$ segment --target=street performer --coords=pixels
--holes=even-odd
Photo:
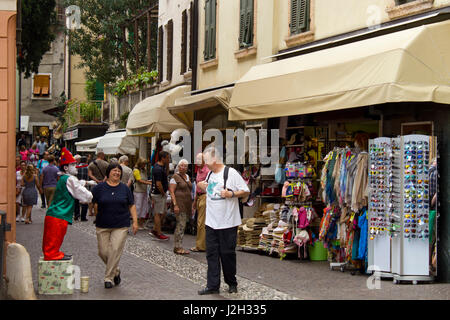
[[[78,180],[77,176],[76,161],[70,152],[65,147],[61,149],[60,168],[62,174],[58,180],[54,197],[52,202],[47,211],[44,224],[44,231],[42,248],[44,255],[44,260],[70,260],[72,255],[61,253],[60,248],[62,244],[67,230],[68,224],[72,224],[72,220],[74,211],[75,199],[79,200],[81,204],[91,202],[93,196],[84,186],[97,184],[93,181]]]

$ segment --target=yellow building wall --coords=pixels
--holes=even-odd
[[[274,21],[274,8],[278,5],[276,1],[255,0],[255,6],[256,12],[254,30],[255,33],[254,46],[257,52],[242,59],[237,59],[235,54],[239,49],[239,21],[240,1],[218,1],[217,5],[216,32],[217,36],[216,41],[216,56],[217,62],[216,66],[205,68],[201,66],[204,61],[203,53],[205,40],[204,38],[205,14],[204,8],[205,0],[199,2],[199,44],[198,59],[200,66],[198,69],[198,89],[202,89],[231,83],[236,81],[246,73],[253,65],[257,64],[264,63],[264,58],[276,53],[276,45],[269,40],[277,36],[273,31],[276,26],[276,21]]]
[[[244,59],[237,59],[235,54],[238,50],[240,0],[217,1],[216,34],[216,60],[210,62],[205,65],[203,56],[205,31],[205,0],[199,0],[199,30],[198,61],[200,65],[198,69],[198,84],[197,89],[203,89],[228,84],[235,82],[240,78],[254,65],[270,62],[269,56],[276,54],[281,50],[289,48],[285,40],[290,36],[289,29],[290,1],[286,0],[269,1],[265,0],[255,0],[256,18],[254,29],[256,36],[255,46],[257,54],[251,55]],[[375,26],[380,23],[391,21],[400,18],[387,11],[396,5],[394,0],[311,0],[312,27],[313,35],[306,43],[357,30]],[[450,5],[450,0],[417,0],[414,6],[429,3],[429,8],[421,11],[414,10],[407,10],[408,16]]]
[[[81,62],[80,56],[76,55],[71,55],[70,72],[70,98],[80,100],[87,100],[87,97],[85,91],[86,82],[86,78],[84,74],[84,68],[80,69],[75,67]]]
[[[395,0],[311,0],[314,35],[312,41],[318,40],[345,33],[357,30],[375,26],[379,23],[383,23],[395,20],[402,17],[393,17],[389,15],[388,9],[395,7]],[[279,1],[280,7],[277,18],[280,24],[278,37],[278,41],[279,50],[288,49],[285,40],[289,35],[289,25],[290,1]],[[443,7],[450,5],[450,0],[419,0],[414,3],[408,4],[414,7],[406,11],[409,16]],[[423,11],[418,11],[413,8],[424,3],[430,3],[430,8]]]

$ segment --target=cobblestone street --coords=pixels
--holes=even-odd
[[[328,262],[313,262],[290,259],[283,260],[237,249],[239,293],[231,295],[226,292],[228,286],[222,282],[222,286],[220,295],[202,296],[197,295],[197,291],[206,285],[206,259],[204,253],[192,253],[188,256],[180,256],[173,254],[173,237],[167,242],[152,241],[147,231],[139,231],[136,236],[129,236],[120,264],[122,272],[122,284],[110,290],[105,290],[103,284],[104,266],[97,254],[97,243],[92,216],[88,222],[75,222],[68,230],[62,249],[74,255],[74,264],[80,266],[82,276],[90,276],[89,293],[81,293],[76,289],[73,295],[63,296],[38,295],[38,299],[67,299],[80,300],[103,299],[167,299],[186,300],[209,299],[285,300],[300,299],[450,299],[450,286],[446,284],[395,285],[390,281],[382,281],[381,290],[368,290],[366,284],[368,276],[357,274],[353,276],[348,272],[330,271]],[[37,265],[41,250],[44,214],[44,209],[33,208],[33,225],[17,224],[17,242],[24,245],[30,254],[34,284],[37,292]],[[184,248],[191,248],[195,242],[195,236],[185,235]]]

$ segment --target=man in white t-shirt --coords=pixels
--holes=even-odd
[[[208,265],[207,278],[207,286],[198,292],[199,295],[211,294],[215,294],[219,293],[220,283],[220,267],[221,263],[225,281],[229,286],[229,293],[237,293],[236,266],[236,254],[235,250],[237,241],[237,228],[241,223],[238,198],[242,198],[248,196],[249,190],[247,185],[240,174],[235,169],[225,167],[221,160],[222,158],[217,149],[210,148],[204,151],[204,156],[206,164],[211,171],[206,180],[199,182],[198,187],[207,193],[206,207],[206,256]],[[224,175],[227,170],[228,174],[225,190],[224,186]]]

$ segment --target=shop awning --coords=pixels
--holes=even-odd
[[[77,152],[96,152],[96,147],[98,143],[102,137],[97,137],[95,138],[77,142],[75,143]]]
[[[450,21],[422,26],[295,57],[266,64],[255,66],[236,83],[230,105],[229,120],[246,120],[304,114],[359,107],[391,102],[422,101],[450,104]]]
[[[192,127],[194,118],[193,112],[204,109],[218,106],[222,106],[226,110],[228,111],[231,98],[233,90],[233,88],[223,88],[195,95],[179,98],[175,101],[175,105],[171,107],[168,107],[169,112],[176,118],[180,121],[187,125],[188,127]]]
[[[126,131],[119,131],[117,132],[113,132],[107,133],[102,137],[98,143],[96,148],[97,152],[103,151],[106,155],[127,154],[134,155],[139,147],[139,137],[127,136]]]
[[[179,128],[185,128],[184,124],[181,123],[170,114],[167,108],[174,105],[176,99],[184,96],[184,94],[190,90],[191,86],[179,86],[175,88],[147,98],[135,105],[128,117],[126,128],[127,134],[131,136],[152,136],[156,133],[169,133]]]

